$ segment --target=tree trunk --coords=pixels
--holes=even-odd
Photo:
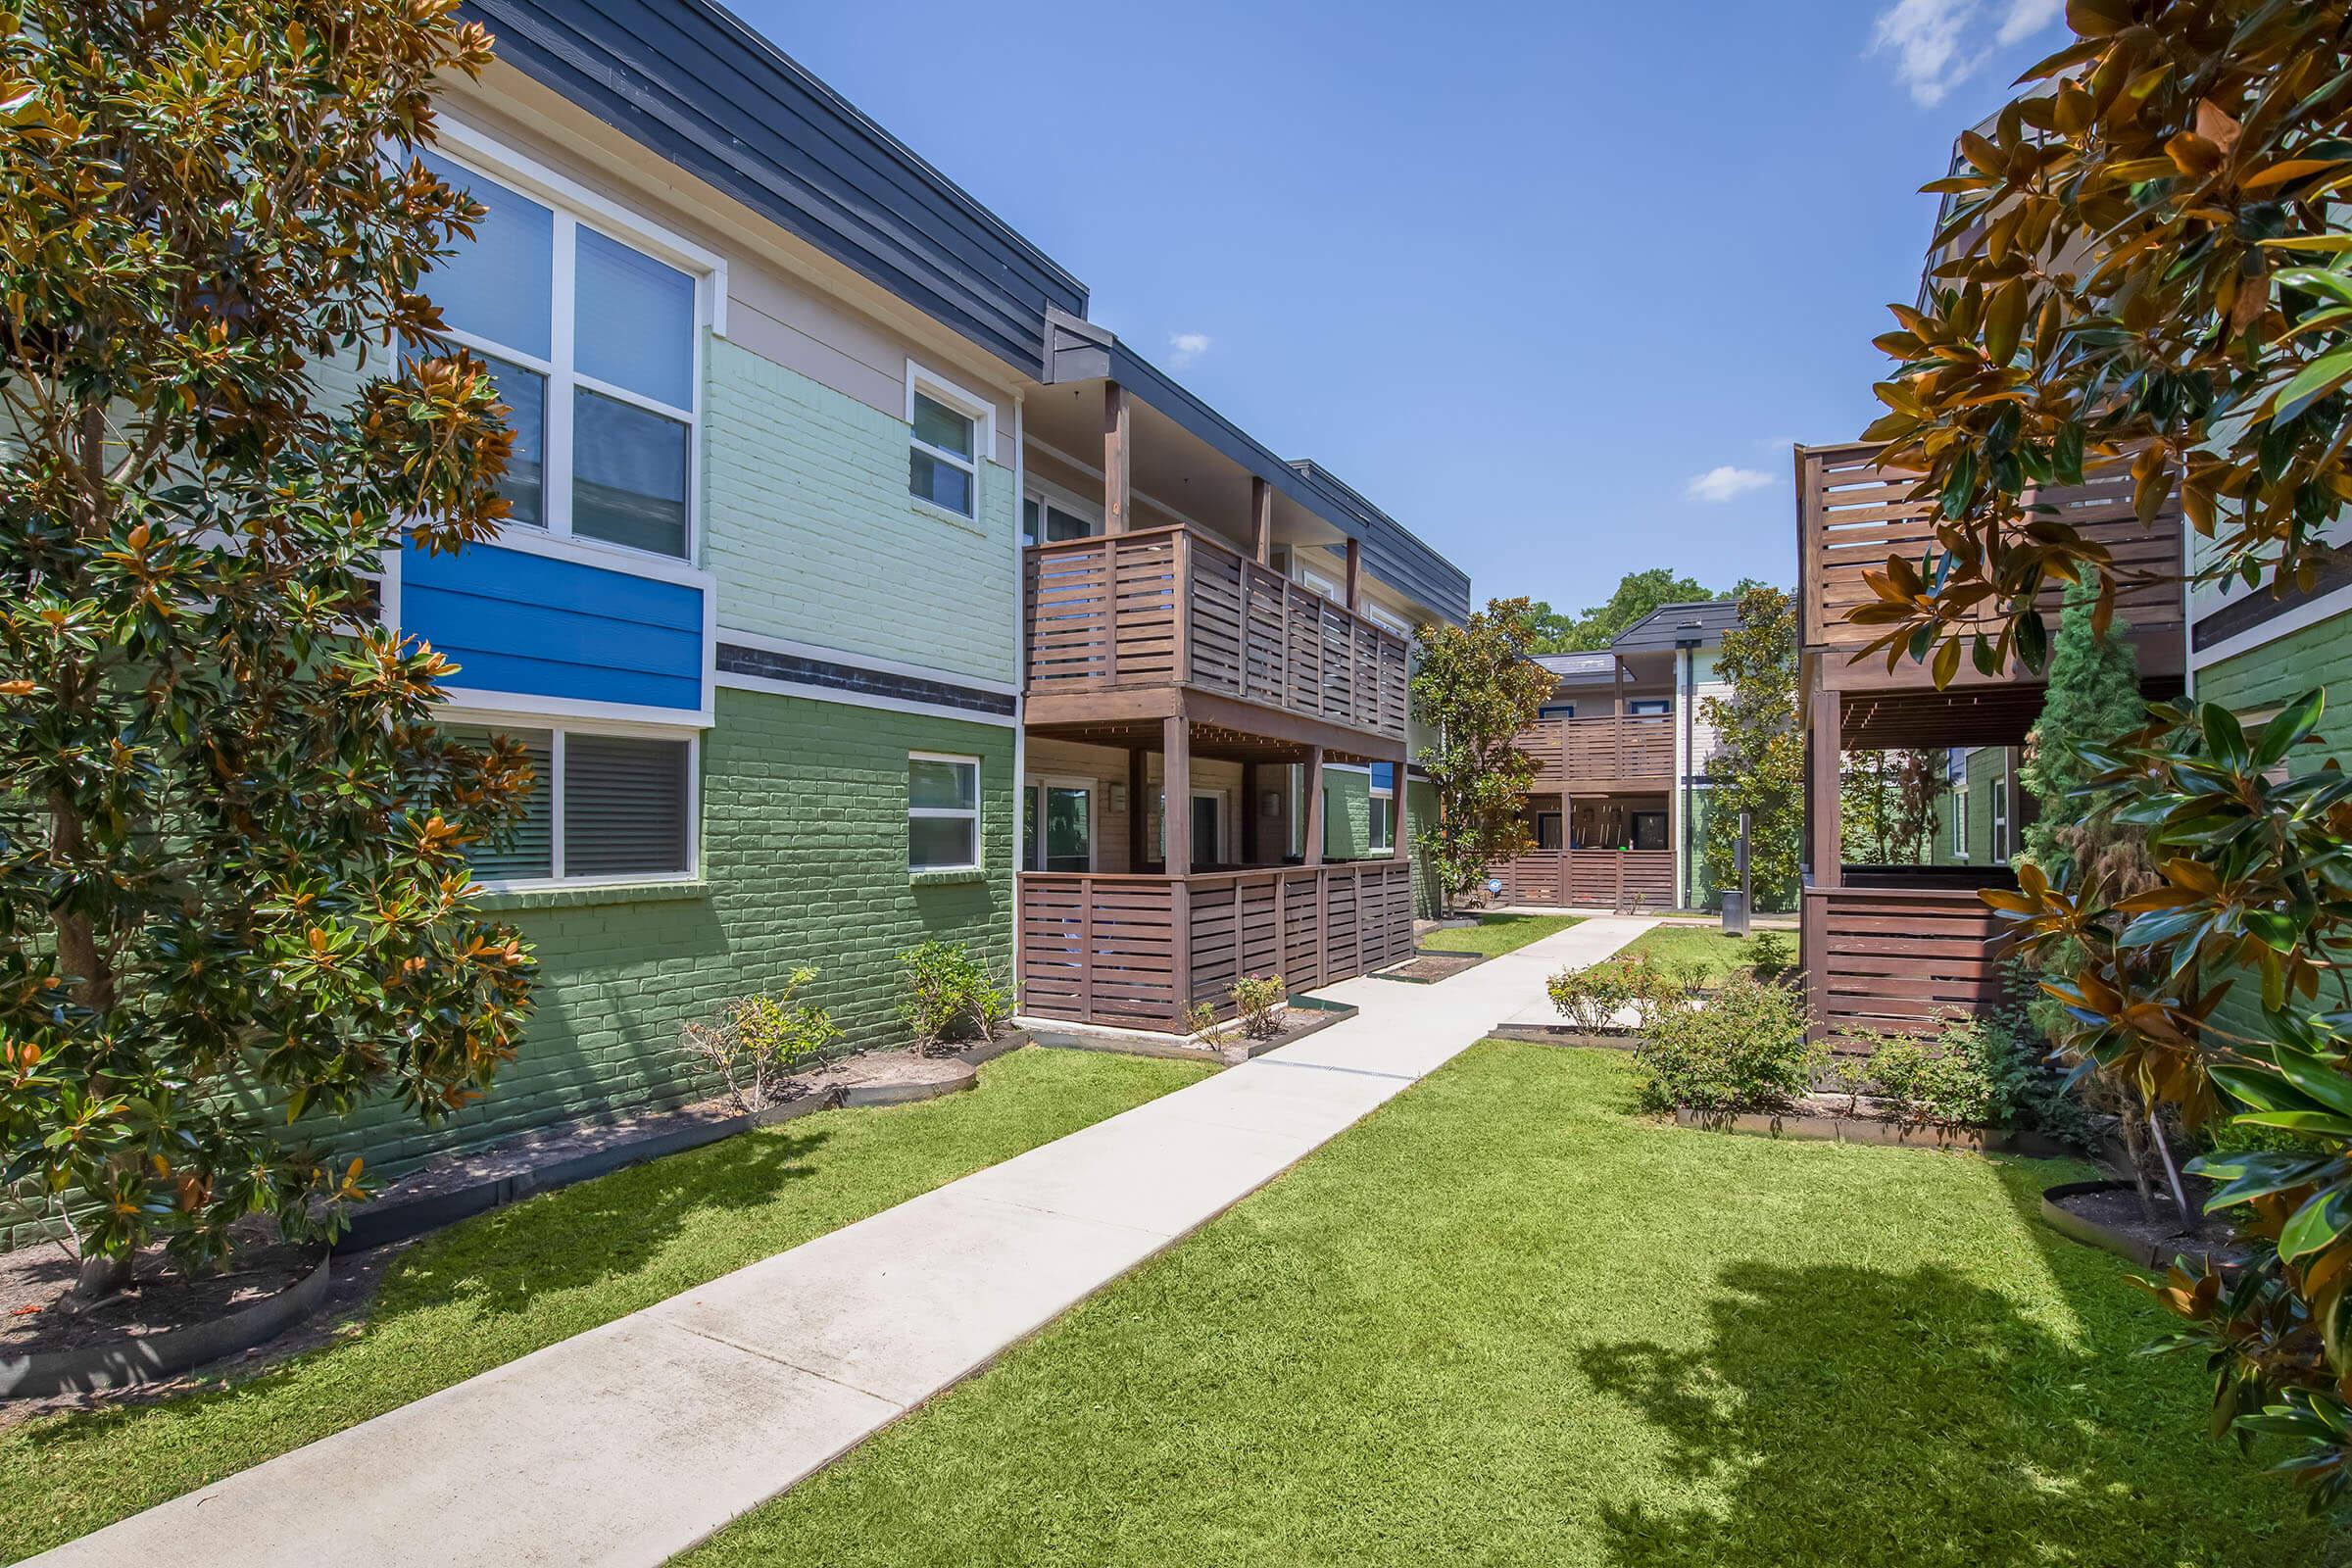
[[[100,1304],[128,1286],[132,1276],[132,1258],[92,1254],[83,1256],[74,1286],[56,1304],[53,1309],[71,1315],[86,1311]]]
[[[2161,1126],[2161,1113],[2152,1105],[2147,1116],[2150,1136],[2162,1161],[2175,1202],[2186,1233],[2193,1237],[2201,1230],[2201,1220],[2187,1197]]]
[[[2128,1160],[2143,1221],[2151,1226],[2155,1225],[2155,1207],[2153,1195],[2147,1175],[2147,1150],[2137,1112],[2129,1100],[2125,1099],[2118,1118],[2119,1130],[2125,1143]]]

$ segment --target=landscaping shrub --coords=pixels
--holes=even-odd
[[[1904,1034],[1883,1038],[1868,1057],[1868,1073],[1898,1121],[1947,1127],[1984,1125],[1996,1120],[1996,1089],[1984,1066],[1981,1031],[1971,1023],[1950,1025],[1933,1044]]]
[[[931,941],[900,953],[904,978],[901,1013],[919,1049],[936,1054],[958,1040],[990,1038],[1014,1010],[1012,990],[998,984],[984,962],[961,944]]]
[[[1196,1043],[1212,1050],[1219,1049],[1225,1044],[1226,1037],[1225,1026],[1220,1022],[1216,1005],[1211,1002],[1195,1003],[1187,1008],[1186,1016],[1189,1035]]]
[[[1645,1030],[1657,1013],[1685,1006],[1693,990],[1693,970],[1689,966],[1647,954],[1625,953],[1585,968],[1560,972],[1545,983],[1547,992],[1556,1007],[1580,1033],[1623,1033],[1627,1027],[1617,1021],[1617,1014],[1631,1007],[1636,1014],[1635,1029]]]
[[[1635,1055],[1645,1075],[1641,1094],[1644,1108],[1661,1111],[1686,1108],[1716,1114],[1787,1110],[1807,1093],[1826,1052],[1807,1041],[1807,1017],[1800,1000],[1787,988],[1737,975],[1699,1004],[1662,1007],[1644,1020],[1644,1037]]]
[[[1279,975],[1265,977],[1246,976],[1232,987],[1231,996],[1238,1009],[1241,1028],[1247,1039],[1271,1039],[1278,1031],[1274,1013],[1285,1000],[1287,993],[1284,982]]]
[[[1759,978],[1770,980],[1779,978],[1793,968],[1796,960],[1796,952],[1787,933],[1766,930],[1754,933],[1748,940],[1746,957],[1751,968]]]
[[[681,1032],[687,1051],[719,1072],[735,1104],[747,1112],[760,1111],[794,1095],[793,1076],[819,1063],[843,1035],[823,1007],[798,1000],[800,992],[818,977],[815,967],[799,967],[777,993],[750,996],[727,1004],[711,1023],[687,1023]]]

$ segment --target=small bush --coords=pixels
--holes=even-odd
[[[1278,1031],[1274,1013],[1287,998],[1285,983],[1279,975],[1262,977],[1246,976],[1232,987],[1231,996],[1238,1010],[1242,1032],[1247,1038],[1260,1040],[1273,1038]]]
[[[682,1032],[685,1049],[719,1072],[734,1102],[745,1112],[758,1112],[796,1095],[795,1075],[818,1064],[843,1035],[824,1008],[798,1000],[800,991],[816,981],[818,970],[801,966],[778,992],[752,996],[727,1004],[710,1024],[686,1023]]]
[[[960,1040],[988,1040],[1012,1014],[1015,1000],[1009,988],[999,985],[983,961],[962,945],[932,941],[902,952],[903,991],[900,1012],[919,1050],[937,1054]]]
[[[1768,930],[1754,932],[1746,944],[1746,960],[1758,978],[1772,980],[1787,974],[1795,964],[1797,953],[1786,933]]]
[[[1646,1020],[1636,1059],[1646,1075],[1641,1097],[1645,1107],[1662,1112],[1682,1107],[1713,1114],[1787,1110],[1808,1092],[1825,1052],[1806,1040],[1808,1020],[1801,1002],[1788,989],[1737,974],[1700,1004],[1662,1007]]]
[[[1691,969],[1648,954],[1622,954],[1583,969],[1564,971],[1545,983],[1554,1005],[1576,1030],[1586,1033],[1617,1033],[1626,1029],[1617,1014],[1631,1008],[1637,1016],[1633,1028],[1646,1029],[1657,1013],[1686,1006],[1694,986]]]

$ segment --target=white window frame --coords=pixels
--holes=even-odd
[[[1398,823],[1397,816],[1397,803],[1399,792],[1395,785],[1384,789],[1377,782],[1377,775],[1367,768],[1370,801],[1373,808],[1368,829],[1367,846],[1369,850],[1377,852],[1394,850]],[[1384,842],[1375,831],[1379,818],[1378,806],[1385,801],[1389,806],[1390,833]],[[1400,771],[1402,764],[1391,764]]]
[[[461,122],[444,117],[432,151],[469,172],[500,183],[552,210],[550,354],[544,359],[456,327],[444,327],[444,336],[456,343],[532,370],[545,377],[542,471],[542,525],[509,524],[499,542],[536,535],[587,553],[691,564],[701,559],[701,441],[707,351],[704,328],[724,335],[725,265],[720,258]],[[579,372],[574,368],[576,242],[582,226],[688,274],[695,283],[690,368],[693,406],[682,409]],[[685,535],[681,554],[673,555],[573,534],[571,524],[574,389],[584,389],[686,425]]]
[[[1345,592],[1340,582],[1301,563],[1298,565],[1298,580],[1300,584],[1333,604],[1345,607]]]
[[[982,815],[983,802],[983,778],[980,758],[975,755],[910,751],[907,755],[909,791],[906,809],[907,819],[945,819],[969,820],[972,825],[972,860],[960,864],[915,866],[908,852],[907,869],[910,875],[978,870],[983,869],[985,857]],[[974,782],[972,808],[917,808],[911,800],[911,764],[917,761],[928,761],[966,765],[972,767]]]
[[[1995,782],[1991,805],[1991,851],[1996,860],[2005,861],[2009,858],[2010,796],[2010,773],[2008,760],[2004,754],[2001,769]]]
[[[1064,487],[1032,474],[1027,479],[1022,500],[1024,515],[1019,524],[1025,530],[1025,514],[1028,504],[1039,505],[1041,533],[1045,519],[1045,509],[1050,506],[1087,522],[1091,530],[1089,537],[1100,537],[1105,530],[1105,521],[1101,501],[1089,501]],[[1042,537],[1033,542],[1041,544],[1048,542]]]
[[[1362,607],[1361,613],[1372,622],[1395,635],[1409,642],[1414,635],[1412,626],[1402,617],[1366,599]]]
[[[1576,717],[1577,703],[1573,701],[1567,702],[1547,702],[1540,706],[1539,714],[1539,722],[1572,719]],[[1558,709],[1566,709],[1565,712],[1553,711]]]
[[[1953,812],[1952,853],[1957,860],[1966,861],[1970,856],[1969,839],[1969,820],[1970,787],[1964,776],[1952,785]]]
[[[1071,873],[1046,873],[1043,863],[1047,857],[1044,844],[1044,791],[1057,789],[1084,793],[1087,803],[1087,872],[1092,873],[1097,867],[1102,782],[1093,778],[1073,776],[1031,774],[1024,782],[1022,808],[1025,819],[1028,791],[1039,790],[1039,841],[1033,845],[1039,860],[1038,872],[1045,874],[1075,874]],[[1030,869],[1025,863],[1021,868],[1025,872]]]
[[[481,880],[479,886],[496,893],[620,886],[654,886],[694,883],[702,877],[702,835],[700,764],[701,730],[677,725],[581,720],[549,713],[450,707],[435,710],[435,723],[489,729],[495,732],[537,731],[550,733],[548,778],[541,781],[550,791],[550,876]],[[679,871],[573,877],[564,874],[566,737],[571,733],[683,743],[687,748],[685,801],[687,818],[686,868]]]
[[[905,414],[910,449],[967,471],[970,477],[971,513],[959,513],[908,492],[909,504],[927,513],[968,524],[979,522],[983,507],[982,468],[997,449],[995,402],[932,370],[910,358],[906,365]],[[973,420],[973,453],[969,459],[923,442],[915,436],[915,401],[918,393]]]
[[[1673,710],[1673,698],[1628,698],[1626,716],[1671,716]]]

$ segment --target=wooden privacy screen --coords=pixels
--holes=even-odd
[[[1973,891],[1847,887],[1805,890],[1801,905],[1801,954],[1806,975],[1807,999],[1818,1036],[1838,1045],[1858,1033],[1935,1034],[1955,1013],[1971,1016],[2002,1001],[2000,921]]]
[[[1039,545],[1026,551],[1028,637],[1027,688],[1033,696],[1180,683],[1402,741],[1409,703],[1405,643],[1382,627],[1193,530],[1173,526]]]
[[[1675,899],[1674,858],[1671,851],[1578,850],[1569,852],[1538,851],[1490,870],[1490,876],[1502,882],[1501,903],[1635,911],[1672,908]]]
[[[1542,720],[1518,736],[1516,744],[1538,761],[1537,791],[1576,790],[1580,786],[1599,786],[1625,781],[1652,780],[1672,782],[1675,762],[1675,721],[1671,713]]]
[[[1850,610],[1876,600],[1862,573],[1883,568],[1891,555],[1918,563],[1934,541],[1934,502],[1907,499],[1919,477],[1913,471],[1876,467],[1877,444],[1802,449],[1799,510],[1802,640],[1807,647],[1857,649],[1885,629],[1853,625],[1844,618]],[[2119,467],[2075,487],[2053,487],[2029,493],[2028,504],[2057,509],[2038,514],[2062,521],[2109,550],[2120,571],[2177,574],[2180,560],[2180,516],[2175,497],[2151,525],[2143,526],[2134,515],[2131,475]],[[2180,625],[2183,614],[2177,581],[2125,590],[2118,599],[2119,615],[2137,630]],[[2064,588],[2053,583],[2040,596],[2045,615],[2054,625]]]
[[[1230,987],[1244,975],[1280,975],[1293,993],[1313,989],[1410,957],[1413,938],[1410,867],[1404,860],[1380,860],[1200,874],[1187,878],[1142,875],[1024,873],[1019,878],[1022,1010],[1032,1015],[1149,1030],[1182,1030],[1188,1004],[1210,1003],[1231,1016]],[[1185,973],[1181,1002],[1176,976]]]

